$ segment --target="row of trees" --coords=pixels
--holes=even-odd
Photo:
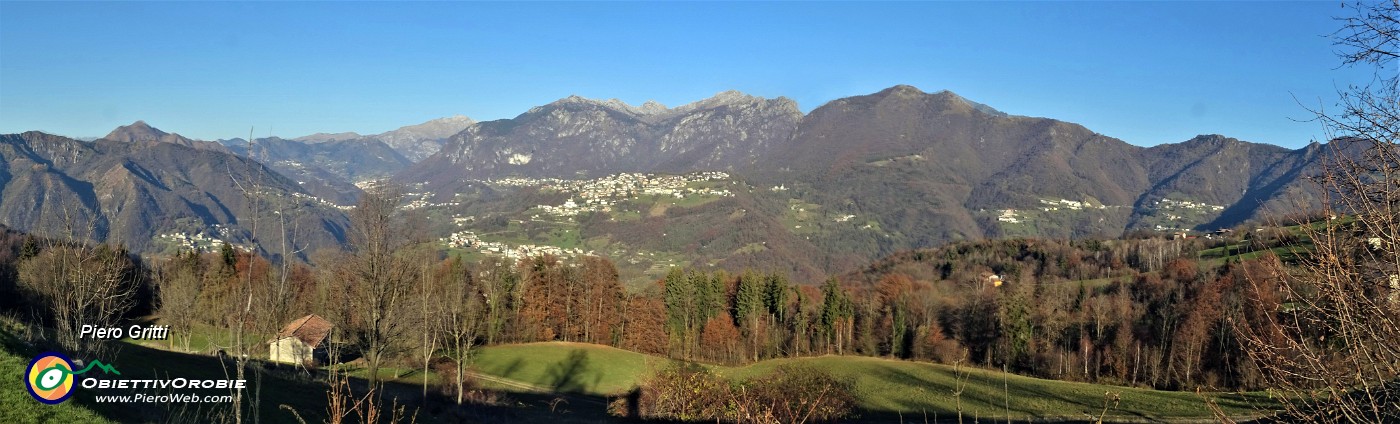
[[[665,307],[668,353],[677,357],[729,363],[814,354],[858,354],[955,363],[963,361],[1051,378],[1182,389],[1204,386],[1220,388],[1258,388],[1262,384],[1258,370],[1246,357],[1230,323],[1257,318],[1281,304],[1278,295],[1264,296],[1254,292],[1286,269],[1278,258],[1266,254],[1251,260],[1210,267],[1189,258],[1174,258],[1160,272],[1127,274],[1105,281],[1070,280],[1023,271],[1020,275],[995,278],[989,275],[959,280],[917,280],[901,272],[886,273],[871,286],[841,285],[833,279],[817,287],[792,285],[776,274],[745,273],[738,275],[675,270],[661,282]],[[934,274],[941,264],[922,264]],[[1036,264],[1024,263],[1023,270],[1036,269]]]

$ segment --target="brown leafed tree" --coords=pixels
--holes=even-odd
[[[626,312],[623,317],[622,328],[622,348],[655,355],[663,355],[667,352],[668,338],[665,328],[666,322],[666,311],[664,303],[659,297],[643,294],[635,294],[628,297]]]
[[[567,323],[567,316],[572,305],[568,305],[563,270],[557,258],[547,255],[528,259],[521,262],[521,267],[520,308],[517,315],[516,337],[521,341],[546,341],[555,340],[564,335],[560,332]]]
[[[582,342],[616,345],[618,340],[615,330],[621,323],[626,300],[625,292],[619,279],[618,270],[612,262],[604,258],[595,256],[586,256],[581,259],[579,278],[583,289],[583,296],[576,300],[581,313]]]
[[[715,360],[727,363],[737,362],[740,348],[740,335],[739,330],[735,325],[731,316],[726,312],[722,312],[708,320],[702,329],[700,341],[702,347],[701,352],[711,360]]]

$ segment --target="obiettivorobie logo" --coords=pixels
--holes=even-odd
[[[58,404],[68,399],[74,393],[75,376],[89,372],[96,367],[109,374],[120,375],[120,372],[110,365],[94,360],[81,370],[75,371],[73,362],[65,355],[55,352],[46,352],[34,358],[27,369],[24,379],[29,393],[38,401],[47,404]]]
[[[198,394],[189,392],[173,394],[172,390],[213,390],[230,391],[246,389],[246,380],[238,379],[165,378],[133,379],[120,378],[121,373],[113,366],[94,359],[80,370],[75,370],[75,363],[69,357],[57,352],[44,352],[32,360],[24,375],[26,387],[35,400],[50,405],[64,402],[71,397],[77,387],[90,390],[105,391],[118,390],[121,394],[96,395],[95,401],[101,403],[146,403],[189,402],[198,403],[231,402],[233,397],[229,392],[219,395]],[[101,369],[106,376],[77,378],[95,369]],[[154,394],[141,392],[147,390],[155,390]]]

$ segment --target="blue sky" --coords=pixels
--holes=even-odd
[[[787,96],[808,111],[836,98],[871,93],[896,84],[910,84],[929,92],[947,89],[1010,113],[1063,119],[1141,146],[1180,141],[1205,132],[1296,148],[1324,135],[1318,123],[1293,121],[1310,117],[1303,105],[1334,105],[1337,87],[1369,80],[1370,70],[1340,68],[1327,35],[1340,26],[1332,17],[1349,13],[1336,2],[1284,3],[1059,3],[376,3],[354,2],[264,3],[0,3],[0,134],[36,130],[72,136],[99,136],[139,118],[165,130],[200,139],[246,137],[251,125],[257,134],[293,137],[318,132],[376,133],[456,113],[480,120],[504,119],[568,95],[620,99],[636,105],[651,98],[673,107],[731,89],[765,97]]]

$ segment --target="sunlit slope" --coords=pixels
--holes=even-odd
[[[1044,417],[1085,418],[1101,414],[1108,398],[1108,416],[1154,418],[1209,417],[1211,413],[1204,398],[1194,393],[1161,391],[1033,378],[995,371],[928,363],[855,356],[824,356],[807,358],[769,360],[743,367],[718,370],[726,377],[747,378],[764,374],[779,366],[790,365],[823,370],[839,378],[853,382],[857,399],[863,410],[907,413],[938,413],[942,418],[957,411],[958,397],[954,395],[959,379],[964,382],[961,403],[965,415],[998,416],[1027,417]],[[1248,415],[1252,410],[1240,396],[1212,395],[1216,402],[1230,415]],[[1112,400],[1112,394],[1117,394],[1117,403]]]
[[[1138,419],[1208,418],[1213,416],[1205,398],[1194,393],[1160,391],[1032,378],[994,371],[927,363],[855,356],[822,356],[816,357],[768,360],[741,367],[711,366],[716,373],[728,378],[745,379],[762,375],[784,365],[819,369],[852,383],[860,407],[867,411],[950,417],[957,413],[959,398],[953,394],[959,378],[963,380],[962,409],[967,416],[1006,416],[1008,411],[1013,418],[1088,418],[1087,414],[1100,415],[1108,398],[1108,416]],[[480,372],[543,387],[590,394],[617,394],[633,387],[667,362],[663,358],[597,345],[555,342],[487,347],[480,350],[475,365]],[[1231,394],[1211,394],[1211,398],[1228,414],[1235,416],[1254,415],[1249,402],[1259,400]],[[1117,403],[1112,400],[1112,394],[1117,394]]]
[[[474,367],[480,372],[559,391],[603,395],[616,394],[630,389],[667,360],[662,358],[594,344],[555,342],[541,342],[524,344],[496,346],[481,349],[475,358]]]

